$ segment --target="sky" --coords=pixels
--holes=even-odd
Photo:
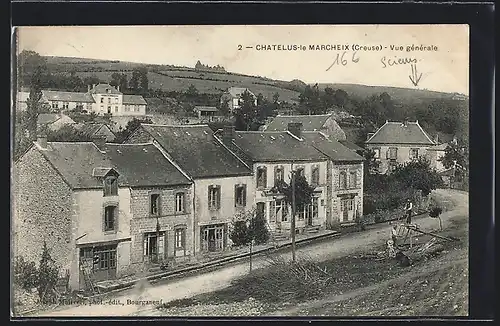
[[[179,26],[67,26],[19,27],[17,36],[18,52],[26,49],[35,51],[42,55],[89,58],[157,64],[166,64],[193,67],[198,60],[205,64],[223,66],[227,71],[288,81],[298,79],[308,83],[349,83],[380,86],[390,86],[469,94],[469,25],[289,25],[193,26]],[[426,51],[407,49],[410,45],[426,47]],[[416,87],[409,76],[415,81],[420,77]],[[285,50],[277,49],[279,44]],[[365,48],[352,48],[358,45]],[[309,49],[312,44],[316,50]]]

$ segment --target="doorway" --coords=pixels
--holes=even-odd
[[[341,211],[341,222],[345,222],[352,221],[354,218],[354,197],[343,197],[342,196],[340,205]]]
[[[223,251],[225,246],[225,237],[226,239],[225,224],[220,224],[218,225],[214,225],[206,226],[202,228],[202,251],[208,252],[212,252]]]

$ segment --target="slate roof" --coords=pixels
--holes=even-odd
[[[90,90],[90,93],[94,94],[122,94],[122,93],[118,91],[115,87],[110,85],[106,83],[100,83],[96,85]],[[109,93],[108,92],[109,89]]]
[[[41,150],[42,155],[47,159],[73,189],[98,189],[103,187],[102,180],[97,177],[106,175],[109,171],[114,170],[119,174],[118,181],[120,186],[145,186],[185,185],[190,184],[190,180],[186,177],[165,158],[158,148],[151,144],[106,144],[101,152],[93,142],[48,142],[48,150]]]
[[[125,175],[129,186],[144,186],[187,185],[192,182],[164,157],[160,150],[152,144],[108,144],[104,148],[107,157],[109,157],[119,173]]]
[[[92,136],[96,134],[101,128],[105,128],[109,129],[110,132],[114,134],[112,131],[106,124],[102,123],[90,123],[86,122],[88,123],[80,123],[74,124],[74,127],[87,135]]]
[[[325,115],[306,115],[284,116],[278,115],[269,123],[265,130],[268,131],[286,131],[288,127],[288,123],[302,123],[302,130],[307,131],[317,131],[321,130],[328,119],[332,115],[327,114]]]
[[[352,150],[357,151],[362,151],[365,149],[347,140],[339,140],[340,143],[346,147]]]
[[[418,121],[414,122],[409,122],[405,125],[401,122],[391,122],[387,121],[384,125],[377,130],[366,142],[368,144],[408,144],[431,145],[436,145],[418,123]]]
[[[253,92],[251,92],[248,88],[238,87],[229,87],[227,91],[232,97],[237,98],[241,97],[242,95],[245,91],[246,89],[251,94],[255,96]]]
[[[427,150],[428,151],[445,151],[449,144],[448,143],[445,143],[441,144],[429,147]]]
[[[141,124],[141,127],[152,136],[187,174],[194,178],[220,177],[227,176],[252,175],[251,170],[229,151],[214,137],[213,132],[207,125],[178,125],[174,126],[145,124]]]
[[[111,160],[104,155],[92,142],[48,142],[49,149],[40,151],[44,156],[60,174],[67,183],[74,189],[85,189],[102,188],[102,181],[98,178],[93,176],[94,168],[113,168]],[[119,184],[125,184],[126,180],[124,175],[120,174],[118,178]]]
[[[140,95],[125,95],[124,93],[122,103],[125,104],[143,105],[147,105],[147,103],[145,99]]]
[[[88,93],[74,92],[54,91],[46,90],[42,90],[42,93],[45,99],[49,101],[73,102],[93,103],[95,102],[92,96]]]
[[[326,155],[333,161],[363,161],[364,158],[342,144],[338,141],[319,132],[303,132],[302,136],[306,141],[306,143],[310,144],[325,155]]]
[[[310,161],[325,160],[327,157],[306,142],[299,140],[287,132],[263,132],[255,131],[251,132],[237,131],[233,140],[238,152],[243,154],[246,159],[250,159],[254,162],[289,161]]]

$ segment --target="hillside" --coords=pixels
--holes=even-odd
[[[252,76],[230,72],[198,70],[191,67],[168,65],[148,64],[107,60],[46,56],[47,66],[50,72],[54,74],[69,74],[73,72],[81,78],[94,76],[102,80],[110,81],[112,74],[117,72],[127,74],[130,80],[133,70],[139,68],[148,68],[149,89],[160,89],[166,91],[185,91],[192,83],[200,93],[217,94],[232,86],[246,87],[256,94],[260,93],[270,99],[277,92],[280,96],[280,100],[296,103],[299,99],[299,92],[303,90],[306,84],[299,80],[287,81],[275,80],[258,76]],[[433,91],[381,86],[371,86],[355,84],[318,84],[320,89],[327,87],[345,90],[351,97],[363,98],[375,94],[386,92],[397,102],[403,104],[428,99],[451,98],[456,94],[437,92]]]

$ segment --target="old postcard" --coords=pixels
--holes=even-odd
[[[12,171],[12,316],[334,316],[469,316],[468,234],[469,116],[469,25],[334,25],[208,26],[115,26],[17,27],[16,32],[16,80],[12,87],[13,166]]]

